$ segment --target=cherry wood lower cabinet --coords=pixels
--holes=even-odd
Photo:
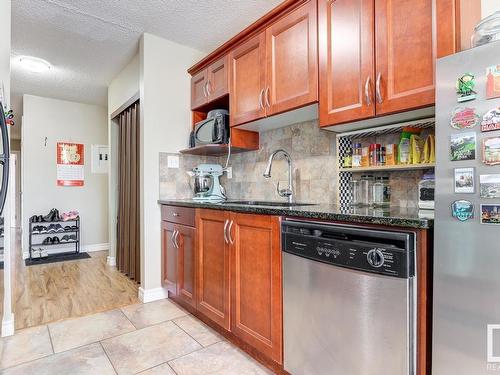
[[[243,214],[199,208],[196,212],[196,224],[198,241],[197,282],[197,310],[276,363],[282,364],[283,341],[282,332],[282,293],[281,270],[280,228],[278,216]]]
[[[174,244],[175,224],[164,221],[163,220],[161,224],[162,236],[162,281],[163,287],[167,289],[170,295],[177,295],[177,252]]]

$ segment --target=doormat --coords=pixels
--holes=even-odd
[[[66,261],[84,259],[90,258],[89,254],[85,252],[82,253],[74,254],[58,254],[49,256],[44,258],[30,259],[29,258],[25,260],[25,265],[28,266],[44,264],[59,262]]]

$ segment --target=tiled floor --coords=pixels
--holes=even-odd
[[[217,375],[250,375],[271,374],[269,371],[208,327],[176,305],[166,299],[150,303],[130,305],[122,308],[83,317],[26,329],[19,331],[13,336],[0,339],[0,373],[5,375],[18,374],[56,375],[61,374],[105,374],[186,375],[210,374]]]

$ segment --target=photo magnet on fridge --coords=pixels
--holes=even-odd
[[[481,120],[479,116],[476,112],[476,109],[471,107],[463,107],[459,106],[454,109],[450,122],[450,126],[458,130],[472,128],[479,124]]]
[[[483,132],[487,132],[491,131],[500,130],[500,108],[494,108],[483,115],[483,118],[481,122],[481,131]]]
[[[481,224],[500,225],[500,204],[482,204],[480,205],[481,213],[481,218],[480,220]]]
[[[483,139],[483,162],[487,165],[495,165],[500,164],[500,137],[492,137],[490,138]]]
[[[480,197],[486,199],[500,199],[500,174],[494,174],[490,175],[480,175]]]
[[[474,217],[474,208],[473,204],[469,201],[465,200],[458,200],[453,202],[451,207],[452,211],[452,216],[458,220],[461,221],[466,221]]]
[[[451,134],[450,151],[450,160],[452,161],[475,160],[476,156],[476,132],[467,132],[469,133]]]
[[[486,99],[492,99],[500,97],[500,65],[495,65],[487,68],[486,71],[486,76],[487,80],[486,85]]]
[[[475,192],[475,171],[473,167],[469,167],[467,168],[455,168],[454,171],[455,193],[465,193],[470,194]]]

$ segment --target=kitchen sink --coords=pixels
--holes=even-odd
[[[231,200],[224,202],[227,204],[247,205],[254,206],[269,206],[284,207],[307,206],[311,206],[316,204],[311,203],[295,202],[289,203],[291,202],[286,202],[266,201],[262,201],[242,200]]]

